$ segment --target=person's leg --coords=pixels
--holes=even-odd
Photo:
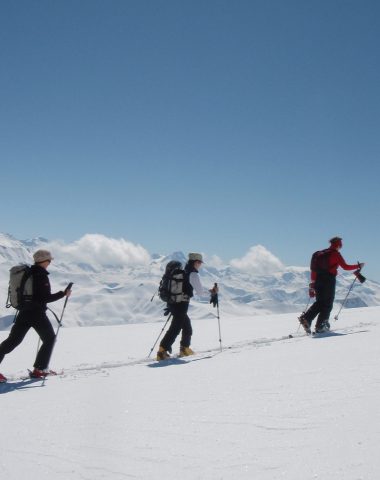
[[[301,317],[306,320],[309,326],[310,326],[312,322],[315,318],[320,312],[321,308],[320,296],[317,290],[316,293],[316,299],[315,301],[311,306]]]
[[[7,339],[3,341],[0,345],[0,364],[4,358],[4,356],[14,350],[23,340],[31,325],[30,325],[27,314],[20,312],[18,315],[14,324]]]
[[[160,347],[161,347],[166,351],[172,352],[172,346],[174,342],[181,330],[183,326],[183,316],[181,312],[180,304],[174,304],[170,306],[170,311],[173,317],[169,328],[160,343]]]
[[[180,305],[182,305],[182,310],[181,308],[183,318],[182,325],[182,334],[181,341],[180,343],[181,347],[189,347],[191,343],[191,339],[193,331],[192,328],[191,321],[187,313],[189,305],[188,303],[184,303]]]
[[[54,346],[55,340],[55,333],[53,328],[46,314],[42,313],[37,317],[35,317],[34,321],[32,326],[40,337],[42,344],[38,352],[33,367],[39,370],[43,370],[48,367],[52,351]]]
[[[324,326],[328,323],[331,311],[332,310],[335,296],[336,276],[330,275],[324,283],[324,287],[321,296],[321,307],[316,324],[316,331],[324,328]]]

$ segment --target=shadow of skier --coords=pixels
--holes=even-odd
[[[44,385],[41,381],[41,379],[31,379],[26,379],[13,382],[9,382],[0,384],[0,395],[3,394],[9,393],[18,390],[27,390],[31,388],[39,388],[44,386]]]
[[[198,358],[196,357],[187,357],[187,361],[182,358],[171,358],[164,360],[155,362],[147,365],[147,367],[152,368],[158,368],[165,367],[173,365],[180,365],[187,364],[208,359],[213,358],[214,355],[209,355]]]

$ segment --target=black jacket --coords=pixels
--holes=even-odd
[[[65,293],[62,291],[52,294],[51,289],[50,282],[48,277],[49,273],[46,269],[38,265],[32,265],[31,270],[31,274],[33,278],[33,285],[32,310],[41,310],[46,311],[47,307],[47,303],[51,303],[64,297]]]

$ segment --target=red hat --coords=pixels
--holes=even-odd
[[[342,246],[342,238],[338,237],[334,237],[330,239],[330,243],[332,248],[341,248]]]

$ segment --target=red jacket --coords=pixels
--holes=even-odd
[[[337,274],[338,267],[340,267],[344,269],[345,270],[354,270],[358,269],[358,264],[351,265],[347,264],[341,254],[335,249],[331,248],[331,253],[329,257],[329,265],[328,272],[336,276]],[[317,272],[312,271],[311,274],[311,281],[315,281],[317,276]]]

